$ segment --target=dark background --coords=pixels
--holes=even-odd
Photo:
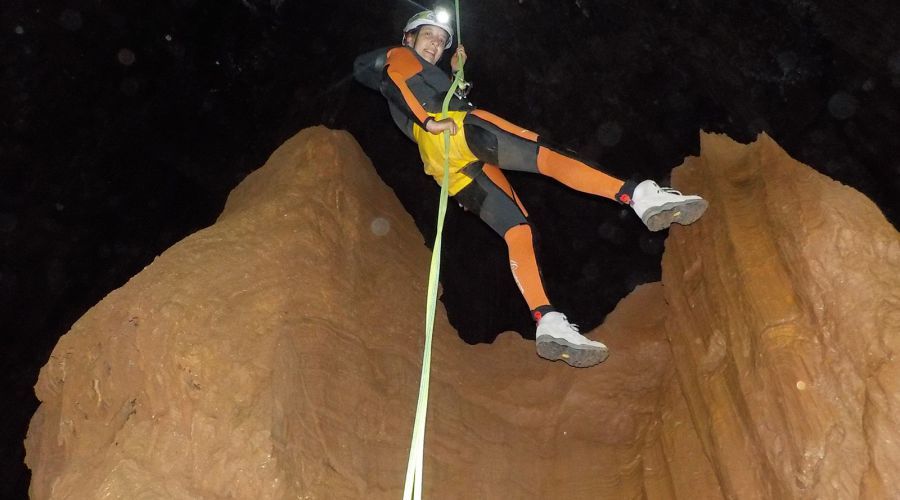
[[[129,279],[172,244],[215,220],[229,192],[291,134],[315,124],[351,131],[415,219],[426,245],[433,238],[438,188],[422,171],[415,146],[392,126],[383,98],[351,81],[352,58],[363,51],[399,42],[401,25],[420,8],[410,1],[190,0],[139,2],[5,0],[0,7],[0,316],[4,335],[2,380],[8,403],[2,417],[1,498],[23,498],[28,484],[22,440],[37,403],[32,387],[58,338],[90,307]],[[462,0],[462,36],[470,57],[465,75],[476,84],[470,99],[484,108],[531,129],[605,167],[612,175],[667,181],[669,171],[698,150],[699,130],[724,132],[745,143],[764,130],[796,158],[870,196],[897,227],[900,162],[900,4],[894,0],[766,0],[748,1],[610,0]],[[509,174],[532,216],[549,294],[559,308],[585,329],[595,326],[637,284],[658,280],[665,233],[649,233],[629,209],[572,191],[539,175]],[[527,309],[510,277],[504,243],[481,222],[452,205],[445,227],[444,301],[452,321],[467,342],[487,342],[506,329],[534,335]]]

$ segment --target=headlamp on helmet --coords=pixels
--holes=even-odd
[[[441,8],[437,8],[434,12],[435,14],[435,18],[438,22],[449,25],[451,18],[450,13],[445,9]]]

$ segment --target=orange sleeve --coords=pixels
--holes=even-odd
[[[398,47],[388,51],[386,64],[387,68],[387,74],[390,80],[399,92],[406,107],[423,127],[429,116],[426,111],[407,84],[407,80],[422,71],[423,68],[420,62],[411,54],[410,50],[404,47]]]

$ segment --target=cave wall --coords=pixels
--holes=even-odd
[[[673,182],[683,189],[705,194],[711,205],[701,225],[671,229],[663,260],[663,281],[670,310],[666,325],[682,390],[725,495],[735,497],[784,498],[892,498],[900,494],[896,479],[900,473],[900,426],[900,368],[893,357],[900,343],[900,238],[875,205],[863,195],[820,174],[791,158],[766,134],[750,145],[739,144],[722,135],[701,135],[702,156],[690,158],[673,174]]]
[[[234,191],[217,223],[179,242],[83,316],[58,343],[35,388],[42,405],[32,419],[26,444],[32,498],[398,498],[402,491],[418,386],[429,253],[412,221],[349,134],[318,127],[299,132]],[[680,461],[716,499],[719,486],[681,404],[668,424],[659,426],[661,387],[674,376],[665,330],[663,290],[658,283],[639,287],[593,336],[600,336],[616,353],[601,369],[579,370],[538,358],[531,341],[509,332],[492,345],[466,345],[449,325],[443,307],[438,307],[425,452],[425,494],[436,498],[565,498],[629,497],[670,498],[690,486],[671,480],[660,435],[666,425],[679,427],[677,446],[695,450]]]
[[[868,199],[789,158],[768,136],[744,146],[722,136],[703,134],[701,156],[689,159],[672,174],[677,187],[706,195],[712,207],[698,224],[670,229],[663,264],[663,282],[639,286],[588,336],[604,340],[613,353],[602,366],[581,370],[537,358],[532,342],[507,332],[489,346],[462,343],[438,305],[425,454],[425,494],[439,498],[888,498],[897,493],[897,369],[893,359],[900,323],[900,239]],[[35,388],[42,405],[32,419],[26,444],[32,498],[397,498],[402,491],[419,374],[429,253],[413,222],[349,134],[315,126],[292,137],[234,191],[217,223],[179,242],[83,316],[58,343]]]

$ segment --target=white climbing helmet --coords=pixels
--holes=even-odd
[[[409,19],[404,28],[403,32],[404,40],[407,33],[425,25],[431,25],[436,26],[446,31],[448,35],[448,39],[444,49],[450,48],[453,42],[453,29],[450,21],[450,17],[449,13],[439,8],[437,11],[427,10],[420,12]]]

